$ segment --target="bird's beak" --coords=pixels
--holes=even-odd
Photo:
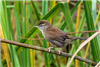
[[[39,27],[37,26],[33,26],[37,28]]]

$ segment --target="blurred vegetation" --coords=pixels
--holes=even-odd
[[[50,22],[53,26],[57,27],[67,33],[70,32],[86,31],[99,30],[100,28],[100,1],[82,1],[84,2],[78,1],[62,1],[64,2],[53,0],[55,1],[47,1],[44,0],[40,1],[0,1],[0,24],[1,38],[7,39],[8,40],[15,41],[28,44],[42,47],[47,48],[50,46],[48,42],[44,39],[41,33],[38,29],[33,27],[34,26],[38,24],[41,19],[44,19],[50,21]],[[39,51],[34,50],[11,45],[5,43],[1,43],[1,59],[0,64],[1,62],[1,67],[65,67],[70,59],[65,57],[53,55],[54,54],[49,54],[45,52],[44,53]],[[88,45],[89,46],[85,46],[77,55],[88,59],[93,61],[97,63],[98,62],[100,61],[100,35],[99,35],[93,39]],[[90,65],[82,62],[82,61],[74,60],[70,66],[71,67],[93,67]],[[72,46],[71,44],[69,49],[67,49],[69,53],[73,54],[76,50],[78,48],[79,44],[83,42],[78,40],[73,42],[73,44]],[[93,34],[94,33],[77,33],[79,34],[74,34],[71,36],[83,37],[87,38]],[[32,40],[35,39],[37,40]]]

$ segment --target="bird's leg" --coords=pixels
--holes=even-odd
[[[57,52],[59,52],[60,55],[62,49],[61,49]]]
[[[49,49],[49,53],[51,49],[52,48],[54,47],[52,47],[47,48]]]

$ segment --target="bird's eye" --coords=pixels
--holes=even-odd
[[[41,25],[43,24],[39,25],[41,27],[44,25]]]

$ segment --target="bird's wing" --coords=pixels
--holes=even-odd
[[[57,46],[58,47],[64,47],[65,41],[64,43],[65,40],[64,35],[65,33],[59,29],[55,27],[51,28],[48,29],[50,30],[45,31],[45,38],[52,44]]]
[[[59,29],[55,27],[50,27],[52,28],[48,28],[45,32],[49,34],[48,35],[54,36],[58,36],[61,35],[59,36],[63,35],[68,34]]]
[[[64,47],[65,42],[63,37],[54,36],[54,37],[49,38],[49,40],[48,41],[52,44],[58,47]]]

